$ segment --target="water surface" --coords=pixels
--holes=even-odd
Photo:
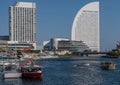
[[[110,58],[99,58],[91,57],[93,58],[85,57],[69,57],[65,58],[60,58],[52,59],[38,60],[36,61],[37,63],[42,65],[43,67],[43,74],[42,79],[8,79],[4,80],[2,79],[2,75],[0,75],[1,81],[0,79],[0,84],[3,85],[120,85],[120,59]],[[116,64],[116,69],[114,70],[102,70],[100,67],[100,62],[105,60],[111,60],[115,62]],[[89,63],[90,65],[89,67],[79,66],[74,66],[81,63]]]

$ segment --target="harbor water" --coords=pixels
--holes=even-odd
[[[115,58],[111,58],[91,57],[66,57],[64,58],[55,58],[49,59],[37,60],[36,62],[37,64],[41,64],[43,68],[42,69],[43,74],[42,78],[36,79],[3,79],[2,74],[0,76],[0,85],[120,85],[120,59]],[[100,67],[100,63],[106,60],[110,60],[115,62],[116,64],[116,69],[114,70],[102,70]],[[89,63],[89,66],[75,66],[81,63]]]

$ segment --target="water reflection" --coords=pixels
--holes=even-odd
[[[17,78],[19,79],[6,79],[2,80],[5,81],[2,83],[5,83],[1,85],[42,85],[42,78],[35,78],[31,79],[33,78],[29,79],[28,78],[24,79],[21,79]]]
[[[4,81],[4,84],[2,85],[22,85],[21,79],[17,78],[19,79],[6,79],[2,80]]]
[[[11,80],[13,79],[7,80],[9,79],[2,81],[4,80],[0,80],[0,84],[3,85],[120,85],[120,59],[112,59],[113,60],[112,61],[116,62],[116,69],[112,71],[105,71],[100,68],[100,65],[101,61],[108,60],[112,60],[110,59],[100,58],[85,58],[74,57],[70,58],[63,58],[53,59],[41,60],[37,61],[37,63],[42,65],[43,67],[42,72],[43,70],[43,74],[42,78],[38,79],[19,79]],[[79,64],[82,63],[88,63],[91,64],[87,67],[75,66],[73,66]],[[1,76],[0,74],[0,78],[2,78]]]
[[[42,85],[42,80],[44,79],[40,78],[25,78],[27,79],[22,79],[23,84],[21,85]]]

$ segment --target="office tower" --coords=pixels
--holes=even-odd
[[[36,5],[35,3],[27,2],[18,2],[16,3],[12,6],[9,8],[10,16],[10,39],[12,41],[27,42],[35,42],[36,40]]]
[[[92,51],[98,51],[100,50],[100,46],[99,43],[100,45],[99,36],[99,2],[92,2],[90,3],[89,3],[80,9],[75,17],[72,28],[71,35],[71,40],[79,41],[83,41]]]

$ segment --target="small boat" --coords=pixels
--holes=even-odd
[[[41,66],[34,63],[33,60],[29,60],[31,61],[27,61],[24,65],[21,66],[22,77],[25,78],[40,78],[42,75],[42,67]]]
[[[101,63],[101,68],[104,70],[114,70],[116,65],[113,61],[104,61],[102,62]]]
[[[4,65],[3,72],[3,78],[6,79],[14,79],[22,77],[22,74],[18,68],[18,65],[16,64],[10,64],[5,66]]]
[[[75,65],[76,66],[87,67],[91,64],[88,63],[82,63]]]

